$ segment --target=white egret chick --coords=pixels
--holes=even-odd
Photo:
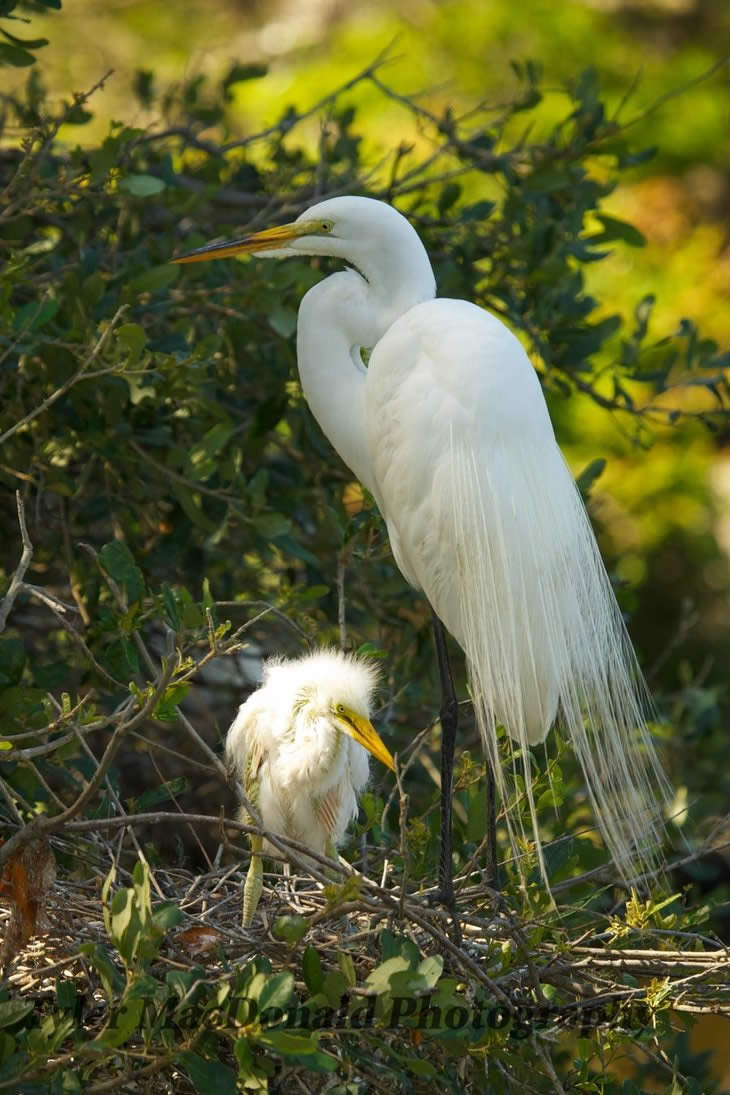
[[[663,835],[661,800],[670,797],[647,727],[646,690],[581,498],[558,446],[537,374],[519,340],[497,317],[467,300],[436,299],[435,279],[426,250],[412,225],[390,205],[366,197],[344,196],[325,200],[304,211],[295,222],[199,249],[172,261],[195,262],[249,253],[268,258],[311,255],[336,257],[349,267],[324,279],[306,293],[298,314],[297,357],[302,388],[316,420],[345,463],[373,495],[386,523],[395,561],[410,585],[422,590],[432,606],[442,691],[441,826],[440,884],[442,900],[454,910],[451,837],[452,769],[458,710],[447,659],[444,625],[465,651],[473,702],[487,762],[489,819],[488,880],[496,878],[495,788],[498,784],[514,849],[521,821],[519,801],[526,796],[537,854],[547,882],[531,780],[530,752],[556,725],[572,744],[583,770],[588,798],[608,850],[626,879],[657,864]],[[505,727],[524,772],[525,792],[500,769],[498,726]],[[516,755],[506,769],[517,774]],[[367,368],[360,350],[370,350]]]
[[[258,812],[265,830],[294,839],[320,854],[336,859],[336,848],[343,841],[347,827],[357,815],[358,797],[367,783],[369,772],[368,752],[393,771],[393,758],[369,720],[378,671],[369,661],[332,649],[326,649],[291,660],[275,658],[265,663],[262,685],[242,704],[227,734],[225,753],[230,769],[238,776],[251,803]],[[258,835],[250,838],[252,857],[244,888],[243,925],[251,924],[263,887],[263,869],[261,855],[272,849],[270,843]],[[241,821],[251,822],[248,812],[242,806]]]

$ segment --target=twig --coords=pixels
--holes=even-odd
[[[33,549],[28,533],[25,519],[24,504],[20,492],[16,490],[16,504],[23,548],[20,561],[13,575],[7,592],[0,606],[0,633],[4,630],[7,620],[23,582],[24,576],[32,559]]]

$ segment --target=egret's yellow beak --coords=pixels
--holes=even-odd
[[[336,716],[341,726],[351,737],[365,748],[378,760],[391,770],[395,771],[394,761],[390,752],[368,719],[345,707],[337,712]]]
[[[314,227],[309,222],[294,222],[289,224],[269,228],[242,238],[242,239],[210,244],[171,259],[170,262],[180,264],[207,261],[235,256],[241,254],[253,253],[278,249],[301,236],[312,233]]]

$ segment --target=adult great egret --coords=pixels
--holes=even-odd
[[[393,758],[368,719],[377,675],[376,669],[362,658],[327,649],[294,660],[271,659],[265,664],[262,684],[241,706],[228,732],[224,754],[230,768],[242,781],[249,801],[259,812],[264,829],[295,839],[318,853],[334,858],[347,828],[357,814],[358,796],[368,780],[368,758],[366,750],[392,770]],[[252,857],[243,892],[243,925],[250,925],[264,885],[261,855],[271,848],[262,836],[250,836]],[[241,820],[252,821],[244,806]]]
[[[391,206],[366,197],[332,197],[311,207],[294,222],[221,244],[210,244],[171,261],[196,262],[254,252],[263,257],[315,255],[339,257],[352,267],[318,282],[303,298],[298,315],[297,352],[302,389],[314,416],[342,459],[374,496],[386,523],[395,560],[410,584],[424,592],[432,607],[442,686],[441,897],[453,907],[451,848],[451,787],[457,708],[446,655],[444,624],[466,653],[472,696],[491,779],[498,781],[511,836],[515,836],[505,777],[499,765],[497,727],[502,723],[522,758],[529,808],[541,869],[546,878],[530,778],[529,748],[544,740],[556,720],[571,741],[582,767],[591,804],[608,850],[625,877],[655,865],[664,827],[657,799],[669,795],[645,722],[645,688],[580,495],[557,445],[538,378],[520,342],[496,316],[464,300],[435,299],[435,281],[427,253],[413,226]],[[489,873],[495,871],[494,794],[490,793]],[[371,350],[367,369],[360,349]]]

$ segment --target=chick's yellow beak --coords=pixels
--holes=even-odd
[[[395,767],[393,757],[369,720],[345,707],[344,711],[338,712],[337,717],[342,726],[351,737],[365,748],[378,760],[391,770],[395,772]]]
[[[209,261],[243,254],[274,250],[283,247],[300,236],[312,231],[311,227],[303,222],[294,222],[289,224],[270,228],[247,236],[241,239],[209,244],[174,258],[169,262],[179,264]]]

